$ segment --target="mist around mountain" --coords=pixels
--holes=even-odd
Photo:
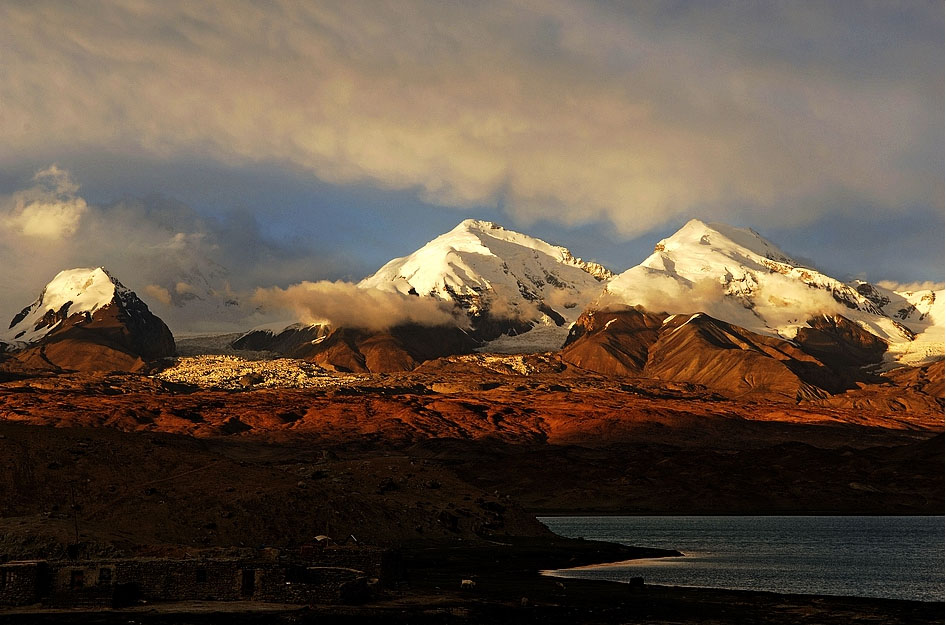
[[[691,220],[673,235],[658,242],[651,256],[611,280],[593,306],[600,310],[619,309],[626,306],[642,306],[648,310],[679,314],[705,313],[755,332],[793,341],[801,330],[808,331],[813,318],[841,316],[888,343],[886,361],[908,364],[922,363],[943,356],[944,293],[943,289],[898,292],[860,280],[847,283],[824,274],[807,264],[794,259],[753,230]]]
[[[554,351],[563,344],[570,326],[614,274],[603,266],[577,258],[566,248],[483,221],[469,219],[405,257],[394,259],[356,285],[336,282],[307,282],[284,289],[260,289],[254,299],[262,308],[281,307],[299,315],[299,322],[280,328],[278,324],[256,329],[234,345],[240,347],[269,345],[281,353],[319,358],[335,341],[324,342],[325,337],[307,338],[309,334],[330,335],[330,329],[346,328],[383,334],[410,335],[408,351],[423,351],[436,357],[450,355],[448,349],[421,348],[419,343],[451,343],[455,353],[468,353],[475,348],[490,350],[495,343],[499,350],[512,353]],[[381,360],[417,361],[397,347],[399,353]],[[335,365],[339,362],[334,356],[322,361]],[[446,335],[454,336],[456,327],[464,334],[447,340]],[[363,353],[355,358],[366,360]]]

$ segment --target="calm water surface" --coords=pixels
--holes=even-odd
[[[642,576],[646,583],[686,586],[758,590],[791,593],[877,597],[933,601],[944,601],[944,516],[925,517],[584,517],[542,517],[538,519],[559,535],[681,551],[686,557],[643,560],[612,565],[546,572],[555,576],[626,581],[629,577]]]

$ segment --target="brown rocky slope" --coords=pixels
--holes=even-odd
[[[668,381],[699,384],[733,398],[753,396],[794,402],[815,400],[856,388],[858,383],[880,381],[863,367],[881,363],[886,344],[841,316],[813,318],[793,342],[756,333],[701,313],[690,315],[670,315],[631,308],[623,310],[586,311],[575,324],[560,355],[563,361],[583,369],[605,374],[652,378]]]
[[[471,353],[479,344],[466,332],[454,326],[424,326],[413,324],[404,324],[380,331],[346,327],[333,328],[321,325],[304,325],[290,326],[277,333],[259,330],[249,332],[233,342],[233,348],[239,350],[270,351],[293,358],[304,359],[330,369],[343,372],[378,373],[410,371],[425,361],[449,355]]]

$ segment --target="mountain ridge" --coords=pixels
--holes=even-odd
[[[557,349],[565,340],[569,327],[613,273],[602,265],[580,259],[567,249],[486,221],[467,219],[408,255],[393,259],[357,284],[358,288],[411,296],[433,298],[453,304],[460,317],[469,319],[470,328],[462,327],[463,337],[447,330],[420,332],[412,324],[394,323],[384,333],[397,335],[387,356],[378,362],[393,361],[420,364],[402,352],[443,356],[452,353],[468,353],[475,348],[488,349],[491,341],[498,341],[503,351],[548,351]],[[281,329],[270,324],[250,330],[232,344],[237,349],[262,349],[290,356],[302,355],[324,364],[324,353],[332,341],[324,342],[336,329],[327,324],[292,323]],[[461,351],[448,352],[418,345],[413,341],[424,340],[424,333],[431,340],[443,340]],[[363,335],[355,340],[351,333],[345,343],[363,344],[369,338]],[[345,367],[365,360],[358,356]],[[354,353],[361,349],[353,344]]]
[[[702,314],[737,330],[716,329],[710,332],[760,344],[773,339],[787,343],[778,352],[801,350],[847,382],[823,380],[820,387],[836,393],[858,377],[857,370],[920,364],[943,358],[943,291],[899,292],[861,280],[844,283],[800,262],[754,230],[693,220],[655,245],[654,252],[640,264],[616,275],[596,263],[583,262],[567,249],[489,222],[467,219],[409,255],[393,259],[349,290],[393,294],[395,307],[416,297],[451,302],[457,319],[470,319],[469,327],[450,321],[438,327],[395,320],[383,331],[358,326],[357,308],[346,324],[293,324],[280,330],[275,325],[246,332],[232,344],[235,349],[275,352],[347,371],[370,372],[411,370],[427,360],[476,351],[510,353],[575,352],[576,322],[603,313],[637,308],[658,316],[661,324],[643,344],[612,318],[602,329],[583,328],[585,335],[600,331],[592,370],[642,376],[652,347],[662,335],[668,317]],[[101,310],[113,306],[119,313],[108,323],[128,334],[128,319],[151,319],[147,306],[102,267],[60,271],[31,305],[23,308],[0,338],[6,351],[21,351],[37,342],[60,342],[70,323],[72,340],[84,341],[77,336]],[[156,348],[140,342],[126,350],[147,358],[173,354],[173,338],[163,326],[151,335]],[[702,380],[692,367],[676,366],[675,380],[686,371]],[[809,365],[793,365],[792,376]],[[709,335],[696,333],[691,340],[702,341]],[[46,347],[37,360],[47,362]],[[689,327],[673,341],[691,333]],[[748,338],[748,333],[769,338]]]

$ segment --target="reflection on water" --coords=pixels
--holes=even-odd
[[[651,547],[677,549],[687,557],[647,560],[550,572],[557,576],[625,581],[631,577],[644,577],[647,583],[688,586],[760,590],[788,593],[843,595],[937,601],[944,600],[944,517],[851,517],[835,516],[831,517],[543,517],[539,519],[559,535]]]

